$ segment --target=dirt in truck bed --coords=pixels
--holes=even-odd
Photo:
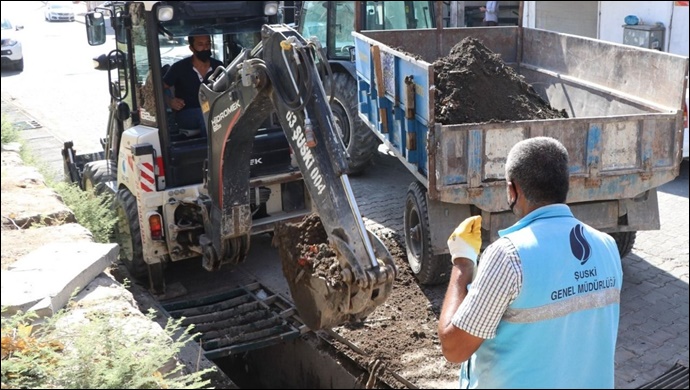
[[[457,124],[564,118],[568,117],[564,109],[560,111],[553,108],[527,83],[509,66],[504,63],[499,55],[489,50],[476,38],[468,37],[455,45],[448,56],[440,58],[433,63],[435,75],[436,94],[435,103],[436,121],[446,125]]]

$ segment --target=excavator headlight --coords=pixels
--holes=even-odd
[[[160,6],[157,11],[157,15],[158,21],[163,22],[172,20],[174,15],[174,10],[172,6],[170,5],[163,5],[165,6]]]
[[[273,16],[277,14],[278,10],[278,2],[276,1],[266,1],[264,7],[264,14],[267,16]]]

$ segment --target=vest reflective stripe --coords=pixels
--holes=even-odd
[[[513,323],[528,323],[553,319],[567,315],[570,313],[584,310],[600,308],[613,304],[619,304],[620,300],[620,289],[616,288],[610,288],[585,296],[577,296],[558,302],[544,306],[526,309],[517,309],[509,308],[501,319],[505,321]]]

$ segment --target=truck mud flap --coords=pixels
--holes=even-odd
[[[179,319],[183,317],[182,326],[194,325],[193,333],[200,333],[197,340],[203,348],[205,357],[211,360],[268,346],[296,338],[309,330],[297,316],[297,311],[289,301],[274,293],[259,283],[255,282],[230,291],[202,298],[177,302],[163,303],[163,307],[172,318]]]

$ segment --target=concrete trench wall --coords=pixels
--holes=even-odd
[[[310,388],[327,389],[350,388],[364,388],[369,374],[365,369],[352,360],[336,352],[333,346],[324,340],[311,333],[294,340],[261,349],[256,350],[215,360],[215,364],[236,384],[241,388]],[[377,379],[374,388],[389,388],[391,386]]]

